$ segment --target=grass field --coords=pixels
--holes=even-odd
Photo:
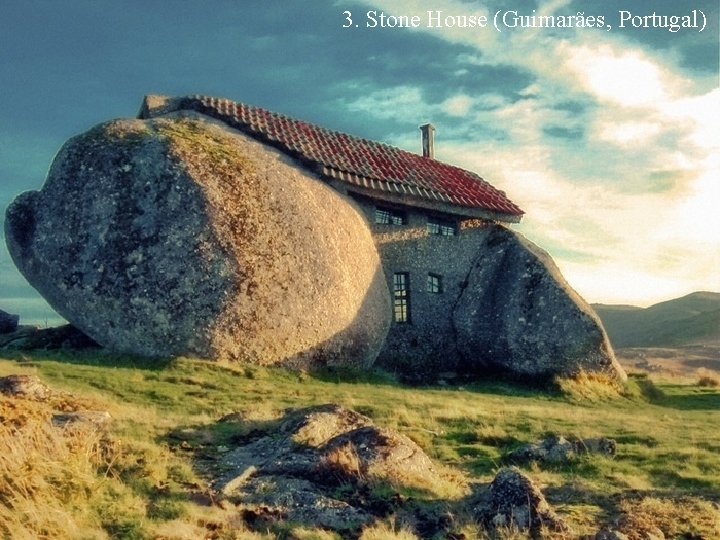
[[[77,353],[8,353],[0,362],[0,376],[15,373],[35,374],[59,394],[46,403],[4,398],[0,414],[0,530],[8,538],[336,538],[329,532],[292,524],[251,531],[233,506],[218,500],[207,487],[216,457],[266,420],[277,418],[285,408],[333,402],[369,415],[377,425],[398,429],[419,444],[434,461],[446,467],[457,489],[440,496],[436,493],[401,493],[431,504],[443,504],[454,511],[453,531],[465,538],[485,537],[463,501],[492,479],[508,451],[551,433],[571,437],[609,436],[619,443],[616,457],[589,455],[561,465],[528,464],[523,468],[541,487],[551,505],[571,525],[573,539],[624,519],[659,528],[669,538],[720,538],[720,387],[689,380],[657,379],[647,375],[632,376],[627,386],[618,390],[593,380],[563,381],[551,388],[533,388],[490,380],[460,387],[406,387],[385,373],[330,372],[307,374],[255,367],[239,368],[189,359],[151,361],[100,353]],[[50,414],[57,409],[107,410],[113,418],[107,433],[81,426],[62,429],[48,427]],[[411,527],[391,515],[363,533],[365,538],[414,538]],[[398,497],[387,490],[375,496]]]

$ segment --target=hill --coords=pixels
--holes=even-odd
[[[702,291],[689,294],[683,297],[658,303],[646,308],[624,305],[593,304],[592,306],[600,317],[614,347],[666,347],[692,345],[720,345],[720,293]]]

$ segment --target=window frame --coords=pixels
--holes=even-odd
[[[433,294],[443,294],[443,280],[442,275],[434,273],[428,273],[426,281],[426,292]]]
[[[458,235],[458,227],[456,222],[436,218],[428,216],[426,226],[427,235],[447,237],[453,237]]]
[[[395,272],[393,275],[393,319],[395,323],[402,324],[408,324],[411,322],[410,299],[410,276],[408,272]]]
[[[374,211],[374,223],[377,225],[384,225],[401,226],[407,224],[407,214],[403,211],[388,207],[382,206],[375,206]],[[382,220],[378,219],[380,214],[384,214],[388,217]]]

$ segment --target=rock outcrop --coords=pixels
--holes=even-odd
[[[372,363],[388,332],[391,309],[383,272],[369,229],[351,200],[331,189],[282,154],[218,122],[192,113],[180,113],[159,119],[110,121],[68,141],[56,157],[42,191],[22,193],[7,210],[5,233],[9,250],[19,270],[62,316],[100,344],[112,350],[145,355],[190,355],[301,367],[342,364],[364,367]]]
[[[426,489],[430,486],[442,486],[444,481],[430,459],[418,445],[404,435],[389,429],[375,426],[370,419],[356,412],[334,404],[326,404],[286,412],[283,418],[242,445],[227,451],[219,457],[219,466],[224,472],[214,486],[223,497],[242,505],[254,514],[244,517],[272,522],[282,520],[320,526],[344,533],[374,521],[372,505],[360,495],[374,486],[382,486]],[[345,486],[345,498],[339,498],[338,489]],[[346,489],[351,487],[356,496],[350,497]]]
[[[0,393],[10,396],[19,396],[40,401],[43,401],[49,398],[52,392],[37,376],[24,374],[12,374],[6,376],[0,377]]]
[[[563,520],[555,514],[545,499],[542,493],[529,477],[518,469],[513,467],[501,469],[497,474],[491,484],[490,489],[489,499],[478,511],[481,520],[489,529],[498,528],[528,530],[535,535],[543,528],[556,531],[565,531],[567,527]]]
[[[489,228],[483,238],[453,310],[453,323],[456,333],[456,342],[465,370],[473,372],[493,369],[528,378],[555,376],[573,376],[582,371],[606,373],[610,378],[623,380],[627,377],[615,357],[601,322],[590,306],[569,286],[548,254],[518,234],[497,224]]]

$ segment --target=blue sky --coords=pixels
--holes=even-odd
[[[436,125],[436,157],[475,171],[508,193],[528,214],[517,229],[551,253],[572,285],[590,301],[648,304],[696,290],[720,290],[720,164],[720,91],[718,87],[718,1],[542,0],[495,1],[413,0],[271,2],[267,1],[8,0],[0,8],[0,208],[1,213],[20,191],[39,188],[55,153],[67,138],[109,118],[134,116],[145,93],[218,95],[260,106],[346,132],[419,151],[419,124],[430,120]],[[518,15],[602,16],[613,29],[596,28],[426,28],[427,10],[442,11],[442,17],[494,15],[498,11],[517,11]],[[0,308],[21,314],[25,322],[53,322],[55,315],[17,272],[3,245],[0,249]],[[690,15],[694,9],[705,13],[706,29],[618,28],[621,10],[633,15]],[[392,15],[419,15],[420,28],[366,28],[367,11]],[[359,27],[343,28],[347,9]]]

